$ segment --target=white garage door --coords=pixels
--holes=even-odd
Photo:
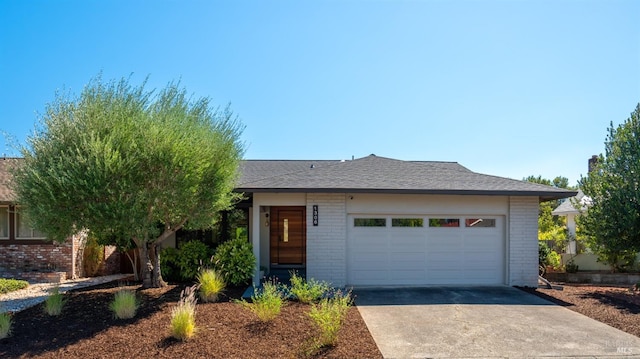
[[[504,218],[499,216],[392,216],[368,215],[349,215],[348,246],[348,284],[355,285],[444,285],[453,284],[485,285],[505,284],[505,252]]]

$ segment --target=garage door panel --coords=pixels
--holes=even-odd
[[[373,270],[369,271],[357,271],[353,272],[353,276],[352,280],[360,285],[389,285],[389,271]]]
[[[505,256],[504,223],[503,218],[495,218],[496,227],[466,227],[464,217],[460,217],[460,227],[393,227],[391,218],[383,215],[372,215],[371,217],[386,218],[387,227],[353,227],[353,216],[350,216],[349,236],[347,245],[348,257],[348,282],[353,285],[427,285],[504,284]],[[423,216],[425,225],[431,216]],[[452,218],[456,216],[443,216],[440,218]]]

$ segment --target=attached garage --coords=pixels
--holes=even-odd
[[[372,155],[349,161],[279,161],[259,160],[243,162],[241,179],[236,190],[249,196],[251,223],[249,230],[258,265],[267,269],[305,268],[307,277],[330,282],[337,286],[503,285],[537,286],[538,263],[537,216],[540,201],[572,197],[576,192],[527,182],[476,173],[454,162],[402,161]],[[286,251],[284,261],[282,251],[290,247],[300,248],[294,262]],[[303,212],[304,220],[290,217],[293,209]],[[257,267],[253,281],[259,282],[259,272]]]
[[[498,285],[505,284],[505,239],[504,216],[453,216],[449,215],[399,216],[369,215],[350,215],[348,219],[347,259],[348,283],[361,286],[372,285],[445,285],[453,284],[474,285]]]

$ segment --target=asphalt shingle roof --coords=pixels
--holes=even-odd
[[[17,164],[21,159],[17,158],[0,158],[0,203],[11,203],[15,201],[15,195],[10,186],[11,174],[11,168]]]
[[[555,209],[552,212],[553,215],[559,215],[578,214],[582,211],[586,210],[589,205],[590,205],[591,199],[582,192],[582,190],[578,190],[577,194],[573,197],[564,201]],[[575,209],[574,202],[580,205],[581,209]]]
[[[371,155],[366,157],[349,161],[277,161],[247,160],[242,163],[240,180],[237,186],[237,191],[250,192],[352,192],[428,194],[495,195],[537,196],[545,200],[570,197],[576,194],[576,192],[529,182],[476,173],[454,162],[403,161]]]
[[[543,201],[574,196],[576,192],[528,182],[477,173],[473,172],[457,163],[453,162],[421,161],[404,161],[371,155],[366,157],[347,161],[329,160],[243,160],[240,167],[240,177],[236,190],[242,192],[327,192],[380,193],[435,194],[533,196],[539,196]],[[0,158],[0,202],[15,202],[15,195],[8,184],[11,178],[10,168],[22,160],[17,158]]]

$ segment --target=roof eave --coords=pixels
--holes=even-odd
[[[496,196],[530,196],[539,197],[541,201],[546,201],[566,198],[574,196],[578,192],[572,191],[520,191],[498,190],[466,190],[444,189],[380,189],[358,188],[247,188],[239,187],[234,190],[238,192],[261,193],[368,193],[391,194],[429,194],[452,195],[473,195]]]

